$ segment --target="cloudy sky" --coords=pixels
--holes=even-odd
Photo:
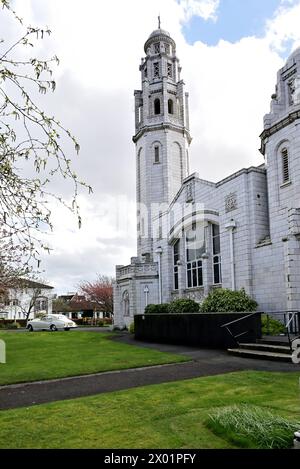
[[[83,179],[93,186],[94,193],[89,196],[83,192],[80,198],[83,226],[78,230],[76,219],[61,207],[55,207],[53,213],[54,231],[47,239],[54,251],[43,259],[44,278],[55,287],[58,293],[73,291],[80,280],[93,280],[97,273],[114,275],[115,264],[127,264],[136,251],[135,234],[135,149],[131,139],[134,131],[134,108],[133,91],[140,88],[139,62],[144,54],[143,46],[150,33],[157,28],[157,15],[161,15],[163,28],[169,31],[176,43],[186,89],[190,94],[190,118],[193,140],[191,148],[191,170],[198,172],[201,178],[217,181],[243,167],[262,164],[263,159],[258,150],[264,115],[269,109],[271,95],[274,91],[277,71],[294,48],[300,45],[300,0],[84,0],[15,0],[16,11],[31,24],[50,27],[52,34],[38,49],[39,55],[58,55],[61,63],[55,74],[58,90],[45,99],[44,108],[57,116],[77,137],[81,146],[80,156],[74,159],[74,167]],[[61,183],[57,188],[66,198],[70,197],[69,188]]]

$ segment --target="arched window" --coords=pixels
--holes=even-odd
[[[169,114],[173,114],[174,112],[174,104],[172,99],[169,99],[168,102],[168,112]]]
[[[160,153],[159,149],[160,150],[158,145],[157,144],[154,148],[154,163],[159,163],[160,161]]]
[[[289,161],[289,156],[287,148],[283,148],[281,151],[282,165],[282,182],[285,183],[289,182],[290,180]]]
[[[130,309],[129,294],[127,290],[123,292],[122,299],[122,305],[123,315],[125,316],[129,316],[130,314]]]
[[[158,99],[155,99],[154,104],[154,113],[155,115],[159,115],[161,113],[160,106],[160,99],[156,98]]]

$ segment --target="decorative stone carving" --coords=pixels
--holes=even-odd
[[[296,105],[300,104],[300,74],[299,76],[298,74],[293,83],[292,100],[294,105]]]
[[[231,211],[235,210],[238,208],[237,199],[237,194],[236,192],[228,194],[225,198],[225,212],[227,213]]]
[[[204,298],[204,289],[203,288],[189,292],[186,292],[185,297],[189,299],[191,299],[198,302],[202,302]]]
[[[194,198],[193,191],[193,185],[194,184],[191,183],[187,184],[186,189],[186,203],[188,203],[193,202]]]

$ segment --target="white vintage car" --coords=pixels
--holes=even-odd
[[[67,331],[72,328],[76,328],[77,326],[75,322],[69,319],[65,316],[60,314],[52,314],[44,317],[38,318],[33,319],[28,322],[27,327],[28,331],[46,330],[55,331],[63,329]]]

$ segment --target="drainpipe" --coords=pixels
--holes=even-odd
[[[161,256],[163,251],[161,247],[158,247],[155,252],[158,256],[158,272],[159,280],[159,304],[162,304],[162,284],[161,267]]]
[[[225,228],[229,231],[230,241],[230,255],[231,275],[231,288],[234,292],[236,288],[235,276],[235,272],[234,253],[234,238],[233,233],[234,235],[234,230],[236,227],[236,223],[233,219],[225,225]]]

